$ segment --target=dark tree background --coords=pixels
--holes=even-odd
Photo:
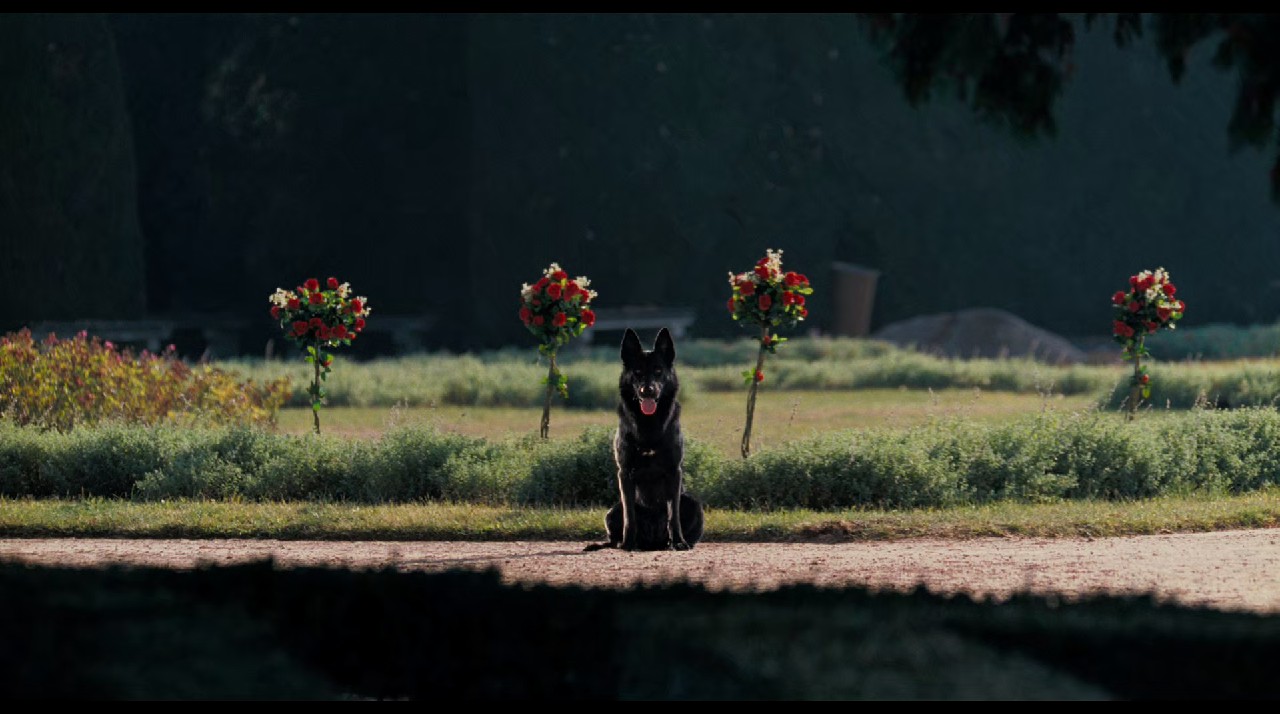
[[[602,305],[686,305],[698,309],[697,335],[735,334],[723,311],[726,271],[750,265],[768,247],[786,248],[786,262],[815,281],[814,324],[829,324],[829,262],[851,260],[883,271],[874,322],[970,306],[1001,306],[1060,333],[1087,334],[1106,329],[1108,295],[1132,270],[1163,265],[1172,271],[1193,309],[1187,323],[1275,321],[1280,299],[1271,268],[1280,256],[1280,213],[1268,198],[1280,77],[1280,21],[1267,15],[955,15],[652,15],[160,15],[0,17],[0,79],[8,92],[0,118],[0,279],[5,286],[0,328],[56,317],[222,314],[265,322],[265,295],[309,275],[339,275],[373,298],[377,315],[431,312],[443,317],[432,345],[457,348],[525,341],[514,311],[516,291],[552,259],[595,279]]]

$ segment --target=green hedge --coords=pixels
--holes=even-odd
[[[1034,394],[1096,395],[1103,402],[1115,407],[1126,395],[1128,374],[1124,367],[1089,365],[1057,367],[1025,359],[948,359],[902,349],[872,340],[805,338],[790,341],[768,360],[766,371],[769,387],[784,390],[840,390],[877,388],[941,389],[958,388]],[[506,349],[465,356],[440,354],[340,363],[326,385],[331,406],[421,406],[432,405],[541,407],[546,366],[536,361],[532,350]],[[1159,360],[1151,363],[1154,405],[1187,408],[1200,403],[1228,406],[1270,406],[1280,401],[1280,361],[1207,363],[1173,361],[1179,350],[1152,346]],[[756,350],[749,341],[690,340],[678,345],[682,400],[694,404],[702,393],[743,390],[741,372],[751,364]],[[598,347],[564,354],[560,361],[570,381],[569,407],[608,409],[617,404],[618,349]],[[292,362],[245,360],[220,364],[231,373],[263,383],[286,377],[299,383],[306,378],[305,364]],[[291,405],[307,406],[305,390],[295,389]]]
[[[994,425],[941,420],[908,429],[829,433],[762,452],[748,460],[728,459],[701,442],[689,441],[686,453],[687,489],[713,506],[751,509],[880,507],[893,508],[936,507],[1007,499],[1033,501],[1080,498],[1125,499],[1187,493],[1237,493],[1280,484],[1280,416],[1270,409],[1155,413],[1128,424],[1115,412],[1047,413]],[[193,430],[110,427],[57,435],[8,426],[0,428],[0,495],[15,497],[77,496],[281,500],[317,499],[374,502],[441,500],[501,504],[604,505],[616,499],[609,429],[588,429],[575,441],[544,443],[534,438],[496,442],[420,428],[397,429],[372,442],[325,437],[291,436],[247,429]]]

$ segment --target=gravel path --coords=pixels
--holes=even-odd
[[[395,567],[407,570],[435,571],[453,568],[498,568],[508,582],[610,587],[683,580],[701,582],[714,589],[767,589],[798,581],[826,585],[863,585],[878,588],[908,588],[921,584],[940,592],[967,592],[996,599],[1024,590],[1072,597],[1094,592],[1155,594],[1162,599],[1234,610],[1280,613],[1280,529],[1094,539],[991,538],[968,540],[911,540],[871,543],[703,543],[691,552],[628,553],[617,551],[582,552],[580,542],[355,542],[239,540],[22,539],[0,539],[0,560],[65,566],[146,565],[187,568],[203,563],[225,564],[273,558],[282,566]]]

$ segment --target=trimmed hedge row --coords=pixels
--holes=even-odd
[[[1127,395],[1128,373],[1124,367],[1085,365],[1057,367],[1025,359],[945,359],[866,340],[802,338],[788,343],[765,367],[769,388],[785,390],[840,390],[878,388],[943,389],[958,388],[1034,394],[1096,395],[1101,402],[1115,406]],[[474,356],[428,355],[343,364],[326,384],[332,406],[422,406],[431,405],[541,407],[545,367],[528,355],[509,349]],[[1152,363],[1153,405],[1187,409],[1198,404],[1226,406],[1272,406],[1280,401],[1280,361],[1193,363],[1164,361]],[[743,390],[741,372],[755,355],[751,343],[698,340],[679,345],[682,401],[695,403],[701,393]],[[617,349],[594,348],[579,354],[567,354],[561,359],[570,383],[569,407],[610,409],[617,403]],[[302,375],[302,364],[255,361],[226,362],[221,366],[237,375],[263,382]],[[296,390],[291,405],[307,406],[305,390]]]
[[[887,508],[934,507],[1002,500],[1039,501],[1078,498],[1125,499],[1187,493],[1238,493],[1280,484],[1280,415],[1271,410],[1248,409],[1228,412],[1198,411],[1153,415],[1130,425],[1109,412],[1047,413],[996,425],[941,420],[909,429],[830,433],[760,453],[749,460],[730,459],[694,440],[686,446],[686,477],[688,490],[713,506],[751,509],[880,507]],[[576,441],[544,443],[533,438],[498,443],[421,428],[395,430],[372,442],[323,437],[282,435],[248,428],[199,430],[110,427],[59,434],[7,426],[0,428],[0,495],[12,497],[91,496],[147,499],[188,498],[279,500],[323,499],[374,502],[441,500],[504,504],[605,505],[616,499],[609,429],[588,429]]]

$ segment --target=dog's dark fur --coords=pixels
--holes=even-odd
[[[658,334],[652,351],[644,351],[634,330],[627,329],[621,348],[623,368],[619,383],[620,401],[618,408],[619,426],[613,444],[620,500],[605,516],[608,542],[588,546],[587,550],[616,546],[628,550],[688,550],[699,541],[703,532],[703,509],[701,504],[683,491],[683,438],[680,425],[680,406],[677,400],[679,385],[675,369],[675,348],[670,333],[664,327]],[[650,415],[643,414],[642,399],[656,399],[656,411]]]

